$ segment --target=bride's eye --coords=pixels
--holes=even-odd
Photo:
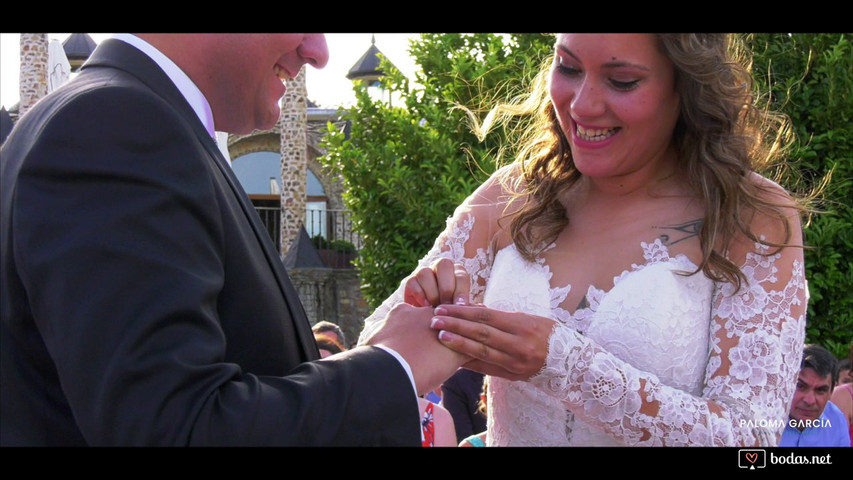
[[[611,85],[618,90],[624,91],[628,91],[632,90],[637,87],[640,81],[638,78],[637,80],[623,81],[614,79],[610,79]]]
[[[575,67],[568,64],[564,64],[562,58],[558,54],[555,58],[555,69],[562,74],[570,76],[573,76],[581,73],[581,70]]]

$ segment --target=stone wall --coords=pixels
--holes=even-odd
[[[48,83],[47,69],[49,40],[46,33],[21,33],[20,38],[20,61],[19,94],[20,98],[18,115],[22,116],[39,100],[47,95]]]
[[[355,269],[333,269],[325,268],[305,269],[293,269],[288,271],[312,325],[323,320],[334,323],[340,326],[347,337],[347,341],[352,344],[356,341],[363,326],[363,321],[372,311],[362,297],[360,290],[360,282]]]
[[[307,105],[305,75],[304,65],[295,79],[287,81],[287,90],[283,98],[279,123],[281,127],[282,181],[281,204],[281,251],[285,255],[304,221],[306,205],[307,149]]]

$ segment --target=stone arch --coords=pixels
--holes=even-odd
[[[235,159],[250,153],[261,152],[269,152],[280,153],[280,135],[277,129],[268,131],[257,132],[247,135],[229,135],[228,146],[229,155]],[[342,197],[343,189],[340,180],[334,176],[326,174],[321,163],[316,159],[325,153],[313,145],[309,145],[307,167],[321,183],[329,202],[328,209],[341,210],[345,208]]]

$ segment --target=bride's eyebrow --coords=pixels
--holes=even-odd
[[[647,72],[651,72],[650,68],[644,65],[639,64],[626,61],[617,61],[614,56],[612,61],[603,64],[602,67],[607,68],[617,68],[628,67],[642,70]],[[562,45],[558,45],[557,49],[572,58],[579,63],[584,63],[569,49]]]
[[[651,72],[651,69],[643,65],[629,62],[625,61],[615,61],[609,62],[604,64],[603,67],[608,68],[621,68],[628,67],[647,72]]]
[[[559,45],[558,44],[557,49],[561,51],[567,55],[571,57],[578,62],[581,63],[579,58],[569,49],[563,45]]]

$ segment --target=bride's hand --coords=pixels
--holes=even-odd
[[[468,304],[471,287],[470,278],[463,266],[445,258],[437,260],[431,267],[423,267],[419,269],[405,281],[404,302],[417,307],[426,306],[434,306],[453,303],[464,305]]]
[[[545,364],[548,348],[548,342],[555,323],[553,319],[517,312],[506,312],[492,309],[482,306],[467,306],[443,305],[436,308],[431,328],[439,331],[439,340],[447,347],[474,358],[464,366],[479,372],[512,380],[528,380],[539,372]]]

